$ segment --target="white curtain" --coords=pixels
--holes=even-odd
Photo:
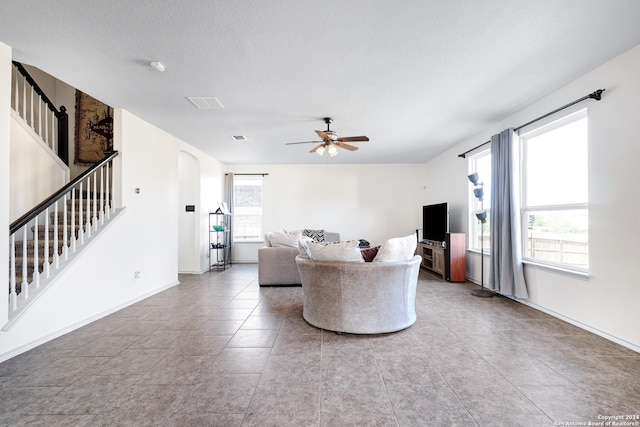
[[[227,243],[225,258],[232,261],[233,259],[233,248],[234,240],[233,236],[234,224],[234,174],[230,173],[225,175],[225,200],[231,215],[225,215],[226,227],[232,231],[229,233],[225,233],[228,240]]]
[[[508,129],[491,137],[491,157],[492,161],[490,222],[491,234],[491,253],[489,269],[489,287],[502,295],[520,298],[527,298],[528,294],[524,276],[521,251],[519,203],[518,195],[519,189],[519,177],[516,165],[517,158],[516,153],[517,136],[513,129]]]

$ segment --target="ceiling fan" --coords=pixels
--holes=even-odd
[[[346,149],[350,151],[354,151],[360,148],[346,143],[347,142],[364,142],[369,141],[369,138],[365,136],[339,137],[336,132],[330,130],[330,125],[334,119],[326,117],[323,119],[328,128],[324,131],[316,130],[316,132],[322,140],[320,141],[311,141],[287,143],[286,145],[314,143],[321,143],[311,150],[310,153],[318,153],[321,157],[326,150],[329,156],[335,156],[337,153],[337,147]]]

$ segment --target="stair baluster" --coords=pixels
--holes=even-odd
[[[98,227],[97,208],[98,207],[97,202],[97,172],[95,172],[91,175],[93,175],[93,209],[92,221],[93,231],[97,231]]]
[[[58,223],[59,218],[58,205],[58,200],[54,204],[54,220],[53,229],[54,227],[53,234],[53,247],[55,250],[52,261],[52,263],[54,270],[58,269],[60,265],[59,261],[60,257],[59,239],[58,234],[59,230]]]
[[[45,209],[44,224],[45,229],[44,232],[44,239],[43,269],[43,273],[45,278],[49,278],[50,274],[49,251],[49,208]],[[40,242],[35,241],[34,244],[38,244]]]
[[[16,266],[15,243],[15,233],[10,236],[10,292],[10,307],[11,311],[15,311],[17,307],[17,302],[16,279]]]
[[[33,281],[31,282],[35,284],[35,289],[38,289],[40,284],[39,263],[39,255],[38,232],[38,226],[39,224],[37,215],[34,220],[34,237],[33,241],[34,249],[33,274],[32,272]]]
[[[68,235],[69,231],[68,224],[68,213],[67,204],[68,196],[66,193],[63,197],[63,257],[64,261],[67,261],[69,257],[69,246]]]
[[[22,273],[21,292],[26,300],[29,296],[28,270],[28,266],[27,259],[28,261],[27,253],[28,255],[27,248],[27,231],[26,226],[23,230],[23,250],[22,269]]]
[[[91,190],[90,192],[91,184],[91,179],[94,174],[90,174],[87,181],[86,192],[86,210],[85,231],[86,235],[85,236],[87,239],[91,237],[92,230],[91,221]]]

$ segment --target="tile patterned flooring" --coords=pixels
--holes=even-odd
[[[337,334],[313,328],[302,319],[302,292],[300,287],[258,288],[256,264],[236,265],[223,272],[180,276],[181,284],[0,364],[0,426],[439,426],[550,426],[560,422],[584,423],[601,421],[600,416],[640,414],[640,354],[505,298],[482,299],[470,296],[471,283],[449,284],[421,271],[417,296],[418,322],[399,333],[370,336]]]

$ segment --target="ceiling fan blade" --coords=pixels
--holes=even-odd
[[[358,147],[341,142],[336,143],[337,146],[348,150],[351,151],[359,150],[357,149],[360,147]]]
[[[320,144],[311,150],[310,149],[310,153],[314,153],[318,151],[322,146],[323,148],[325,144],[323,143],[321,144]]]
[[[321,137],[323,141],[331,138],[329,136],[325,131],[322,131],[316,130],[315,132]]]
[[[369,138],[365,136],[353,136],[349,137],[342,137],[338,138],[339,143],[340,142],[364,142],[369,141]]]
[[[302,144],[315,143],[319,143],[324,141],[305,141],[303,142],[292,142],[284,144],[286,145],[291,145]]]

